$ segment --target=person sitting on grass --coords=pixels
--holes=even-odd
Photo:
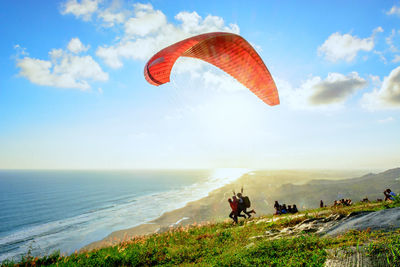
[[[281,213],[283,214],[287,214],[287,211],[286,204],[283,204],[281,208]]]
[[[297,213],[298,211],[296,204],[293,204],[292,211],[293,214]]]
[[[385,201],[394,201],[394,197],[397,195],[395,193],[390,190],[392,189],[386,189],[384,192],[385,197]]]
[[[275,209],[275,215],[279,215],[281,213],[280,210],[280,203],[279,205],[278,201],[275,201],[274,207]]]
[[[288,205],[287,209],[288,213],[293,213],[293,210],[291,205]]]
[[[387,191],[391,197],[391,200],[395,200],[395,198],[393,198],[397,195],[389,189],[387,189]]]

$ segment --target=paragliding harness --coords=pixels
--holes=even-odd
[[[251,204],[250,200],[248,196],[245,196],[241,199],[243,199],[244,207],[246,208],[250,208]]]

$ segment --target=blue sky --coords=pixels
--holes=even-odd
[[[81,169],[194,168],[237,167],[252,168],[348,168],[381,169],[395,167],[400,164],[400,1],[253,1],[161,1],[139,2],[132,1],[68,0],[64,1],[1,1],[0,6],[0,49],[0,168],[21,169]],[[172,70],[171,83],[158,87],[148,84],[143,77],[143,67],[152,54],[168,45],[188,37],[211,31],[227,31],[240,34],[256,48],[274,77],[282,104],[271,108],[228,75],[214,67],[193,59],[179,59]]]

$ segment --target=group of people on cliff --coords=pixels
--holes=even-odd
[[[290,205],[282,204],[282,205],[277,201],[275,201],[274,206],[275,210],[275,214],[273,215],[288,214],[294,214],[298,212],[298,210],[296,204]]]
[[[339,200],[335,200],[333,206],[331,207],[344,206],[351,206],[353,203],[351,199],[343,199]],[[383,193],[385,197],[384,199],[384,201],[394,201],[396,196],[396,194],[389,189],[386,189]],[[368,203],[370,202],[367,196],[365,198],[360,201],[364,203]],[[323,202],[321,199],[320,204],[320,208],[325,207],[323,206]],[[377,201],[378,202],[382,202],[383,200],[383,199],[378,198]]]
[[[351,199],[343,199],[339,200],[335,200],[333,206],[333,207],[340,206],[351,206],[353,203]]]
[[[249,218],[250,218],[252,213],[256,214],[255,210],[253,209],[249,211],[246,210],[251,207],[251,203],[249,197],[247,196],[243,196],[243,188],[242,186],[241,191],[241,192],[236,194],[234,190],[232,198],[229,198],[228,201],[230,205],[231,209],[229,216],[235,223],[238,223],[238,217]],[[241,213],[243,212],[244,214]]]

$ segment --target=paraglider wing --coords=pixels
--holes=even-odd
[[[144,70],[144,74],[147,81],[151,84],[157,86],[166,83],[170,81],[170,72],[175,62],[180,56],[200,59],[214,65],[229,74],[249,89],[263,101],[270,105],[275,105],[279,104],[279,98],[277,89],[272,77],[264,63],[258,54],[250,44],[240,36],[235,34],[222,32],[214,32],[199,35],[184,40],[167,47],[163,49],[153,56],[147,63]]]

